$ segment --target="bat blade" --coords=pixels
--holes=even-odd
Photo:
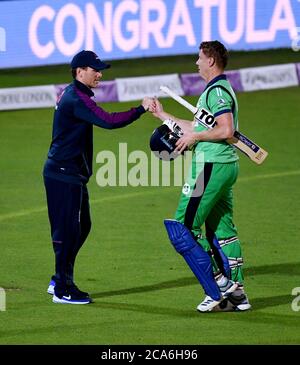
[[[239,131],[235,131],[234,136],[234,140],[233,145],[234,145],[242,152],[246,155],[254,162],[258,164],[262,164],[268,155],[268,152],[266,151],[240,132]]]
[[[225,141],[233,145],[239,150],[243,153],[254,162],[259,165],[262,164],[268,155],[268,152],[266,151],[239,131],[235,131],[233,139],[228,139]],[[214,123],[206,124],[203,119],[198,116],[202,115],[206,115],[211,114],[203,108],[199,110],[184,99],[175,93],[166,86],[161,86],[160,90],[164,92],[183,106],[189,110],[194,114],[196,120],[202,125],[208,128],[213,128]]]

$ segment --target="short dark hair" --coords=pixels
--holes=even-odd
[[[228,51],[224,45],[220,42],[216,40],[214,41],[205,41],[201,43],[199,49],[203,51],[204,54],[208,57],[212,57],[220,68],[225,69],[227,65],[228,61]]]
[[[78,68],[72,68],[71,70],[72,78],[75,79],[76,79],[77,69]]]

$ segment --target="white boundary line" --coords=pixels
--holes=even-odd
[[[168,189],[161,189],[160,187],[156,188],[150,191],[142,191],[134,193],[118,195],[110,196],[99,199],[91,199],[89,204],[96,204],[104,202],[109,201],[124,199],[152,194],[157,193],[158,189],[160,189],[160,193],[164,192],[168,192],[172,189],[181,189],[177,186],[175,187],[171,187]],[[247,182],[255,180],[274,178],[288,176],[293,176],[300,175],[300,170],[294,170],[290,171],[278,173],[274,173],[258,175],[248,177],[244,177],[238,178],[237,183],[242,182]],[[26,210],[22,210],[17,212],[0,215],[0,222],[7,220],[21,217],[33,214],[40,213],[48,211],[45,205],[44,207],[35,208]]]

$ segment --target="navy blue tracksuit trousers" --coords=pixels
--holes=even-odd
[[[55,258],[55,268],[56,272],[53,278],[56,282],[55,291],[56,295],[63,294],[68,286],[74,284],[74,265],[76,257],[80,249],[87,237],[91,228],[91,224],[88,191],[86,185],[74,184],[54,179],[48,177],[44,177],[45,186],[47,198],[49,219],[51,227],[51,233]]]

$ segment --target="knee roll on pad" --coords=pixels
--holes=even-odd
[[[170,241],[178,253],[182,255],[196,277],[202,286],[206,294],[215,300],[219,300],[221,296],[219,288],[214,278],[210,256],[208,254],[195,240],[190,231],[185,225],[175,220],[166,219],[164,222]]]

